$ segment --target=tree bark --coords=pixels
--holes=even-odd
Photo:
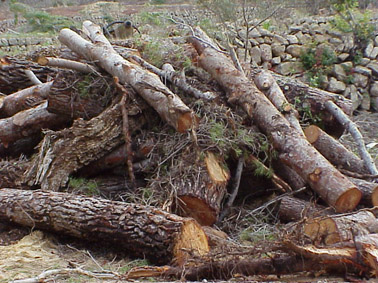
[[[71,128],[55,132],[51,131],[46,134],[43,141],[40,146],[38,155],[34,159],[32,165],[26,174],[26,181],[31,185],[40,185],[43,190],[57,190],[67,183],[69,175],[88,164],[92,161],[100,158],[124,142],[122,135],[122,122],[120,105],[118,104],[109,108],[98,116],[88,121],[81,120],[81,119],[76,120]],[[142,126],[144,119],[140,117],[130,117],[130,129],[135,130]]]
[[[378,183],[370,182],[365,180],[349,177],[348,177],[350,181],[356,185],[358,189],[362,192],[362,197],[361,204],[368,206],[377,206],[378,204]]]
[[[47,57],[39,57],[37,61],[39,65],[46,66],[58,67],[61,68],[75,70],[79,72],[85,73],[89,73],[96,72],[99,70],[94,66],[90,65],[89,64],[75,61],[61,58]]]
[[[269,134],[272,139],[274,147],[278,150],[281,159],[286,163],[305,179],[316,192],[331,206],[335,207],[338,212],[353,210],[359,202],[361,198],[361,192],[344,176],[338,171],[317,151],[298,133],[264,95],[258,90],[256,86],[238,71],[233,65],[229,58],[193,37],[192,41],[195,47],[200,54],[199,62],[202,67],[211,74],[226,91],[230,103],[234,103],[242,107],[245,111],[265,133]],[[207,41],[210,40],[201,34],[202,39]]]
[[[109,42],[103,35],[99,26],[88,21],[83,22],[83,29],[88,31],[88,34],[94,44],[87,41],[74,32],[68,29],[62,29],[59,36],[59,40],[75,52],[92,61],[98,61],[99,65],[112,75],[118,77],[121,83],[129,83],[147,102],[150,105],[155,109],[163,120],[180,132],[184,132],[195,127],[196,119],[193,113],[181,100],[178,96],[173,93],[160,81],[159,77],[152,73],[143,69],[139,66],[131,63],[123,58],[114,50]]]
[[[177,216],[152,207],[81,196],[64,193],[35,191],[29,191],[10,189],[0,189],[0,219],[10,221],[25,226],[48,230],[72,236],[89,240],[105,241],[113,244],[122,249],[129,251],[135,256],[142,258],[146,257],[152,261],[161,264],[168,263],[174,260],[181,266],[191,254],[203,255],[209,251],[208,243],[204,232],[198,223],[192,219]]]
[[[338,141],[315,125],[310,125],[312,126],[307,127],[304,132],[309,142],[325,157],[333,164],[337,167],[362,174],[368,173],[363,161],[353,153],[346,148]]]

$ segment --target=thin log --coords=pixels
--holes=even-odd
[[[357,178],[349,177],[349,178],[353,184],[354,183],[362,193],[362,197],[361,204],[363,204],[369,206],[377,206],[378,204],[378,183],[371,182]]]
[[[44,103],[34,108],[22,111],[9,118],[0,119],[0,140],[5,147],[19,139],[34,135],[41,132],[41,130],[47,128],[56,129],[65,125],[69,120],[65,117],[64,117],[48,112],[47,107],[47,102]]]
[[[28,88],[19,91],[0,98],[0,118],[4,118],[12,116],[20,111],[34,107],[47,98],[50,89],[53,82],[48,82],[41,85],[32,86]]]
[[[315,125],[311,125],[304,130],[307,139],[317,150],[333,164],[337,167],[363,174],[368,172],[365,166],[363,161],[338,141]]]
[[[93,241],[103,241],[112,243],[121,249],[127,250],[135,256],[142,258],[146,257],[153,262],[162,264],[176,261],[179,265],[184,263],[190,255],[203,255],[209,251],[208,243],[205,234],[198,223],[192,219],[180,217],[152,207],[108,200],[56,192],[29,191],[10,189],[0,189],[0,219],[10,221],[24,226],[48,230]]]
[[[34,71],[29,70],[25,70],[25,73],[30,80],[34,85],[41,85],[42,83],[33,72]]]
[[[159,77],[152,73],[147,71],[136,65],[131,63],[124,59],[114,50],[109,42],[102,33],[100,27],[86,20],[83,24],[83,28],[88,31],[90,37],[94,44],[87,41],[71,30],[67,29],[62,29],[59,36],[59,40],[73,51],[90,60],[97,61],[99,65],[112,75],[118,77],[121,83],[126,83],[131,85],[158,113],[163,120],[180,132],[184,132],[195,127],[196,121],[193,113],[181,100],[178,96],[173,93],[160,81]]]
[[[285,164],[281,162],[275,162],[273,165],[275,173],[276,171],[282,179],[286,181],[293,190],[298,190],[303,188],[307,186],[307,184],[305,180],[294,170]]]
[[[367,150],[362,135],[355,124],[349,118],[335,103],[331,101],[327,101],[325,104],[326,109],[336,117],[336,118],[343,126],[352,136],[357,144],[357,147],[359,151],[360,156],[364,162],[365,166],[369,171],[369,174],[378,175],[378,171],[373,160]]]
[[[256,86],[236,69],[229,58],[193,37],[192,41],[195,47],[200,54],[200,65],[211,74],[226,91],[230,103],[238,104],[255,122],[265,133],[269,134],[273,142],[274,147],[278,150],[281,159],[297,172],[303,178],[310,184],[311,188],[317,192],[329,205],[335,207],[338,212],[353,210],[359,202],[362,194],[349,180],[338,171],[317,151],[298,133],[264,95],[258,90]],[[204,32],[196,30],[203,37],[205,37]],[[210,40],[207,37],[206,42]]]
[[[89,64],[71,60],[61,58],[47,57],[42,56],[37,59],[38,64],[39,64],[43,66],[48,66],[61,68],[74,70],[79,72],[86,73],[95,73],[99,71],[96,67]]]
[[[34,159],[32,165],[26,174],[25,180],[31,185],[40,185],[43,190],[49,190],[53,189],[57,190],[61,187],[66,185],[70,174],[93,161],[100,158],[108,153],[118,146],[123,143],[122,132],[122,118],[120,105],[116,104],[106,110],[98,116],[88,121],[85,121],[81,119],[75,120],[73,126],[70,128],[55,132],[51,131],[47,132],[40,146],[38,155]],[[143,126],[144,122],[143,118],[136,116],[130,118],[130,131],[138,129]]]

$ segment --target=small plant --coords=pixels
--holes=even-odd
[[[161,51],[161,45],[159,41],[157,40],[152,40],[145,44],[142,48],[142,53],[144,58],[152,64],[158,67],[159,67],[164,63],[164,59],[162,54]]]
[[[94,181],[88,180],[84,178],[78,178],[70,177],[68,185],[69,187],[70,188],[74,190],[78,190],[85,194],[89,196],[95,196],[100,194],[100,192],[98,188],[98,184]]]
[[[167,2],[164,0],[150,0],[151,4],[155,5],[159,5],[164,4]]]
[[[161,13],[156,12],[152,12],[144,11],[140,13],[139,14],[140,22],[144,24],[149,24],[155,26],[160,26],[163,24],[162,17]]]

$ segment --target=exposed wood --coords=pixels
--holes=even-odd
[[[59,36],[59,40],[75,52],[92,61],[97,61],[99,65],[112,75],[118,77],[121,83],[127,83],[131,85],[158,113],[163,120],[180,132],[184,132],[195,127],[196,119],[193,113],[181,100],[178,96],[173,93],[160,81],[159,77],[154,74],[143,69],[137,65],[131,63],[121,57],[113,48],[107,39],[103,35],[99,26],[87,21],[83,22],[84,29],[88,31],[90,37],[94,44],[87,41],[74,32],[68,29],[62,29]]]
[[[362,198],[361,203],[368,206],[377,206],[378,204],[378,183],[371,182],[364,180],[351,177],[348,178],[358,187],[358,188],[362,193]]]
[[[96,67],[89,64],[75,61],[61,58],[48,57],[40,56],[37,61],[40,65],[44,66],[48,66],[61,68],[74,70],[79,72],[86,73],[98,72],[99,71]]]
[[[274,162],[273,166],[275,171],[282,179],[286,181],[293,190],[298,190],[304,188],[302,187],[307,187],[306,181],[294,170],[285,164],[281,162]]]
[[[146,257],[153,262],[162,264],[174,261],[181,265],[192,255],[203,255],[209,251],[208,243],[205,234],[198,223],[192,219],[177,216],[152,207],[74,195],[65,193],[17,190],[13,189],[0,189],[0,219],[10,221],[24,226],[53,231],[93,241],[104,241],[113,244],[119,248],[129,251],[135,256],[142,258]]]
[[[314,203],[297,198],[289,196],[284,196],[281,200],[279,208],[278,215],[281,221],[286,222],[299,221],[305,218],[323,216],[333,214],[334,212],[332,208],[328,208]]]
[[[49,78],[54,76],[56,72],[54,69],[46,66],[41,66],[35,63],[31,62],[10,57],[2,57],[0,60],[0,80],[1,92],[6,94],[10,94],[25,88],[32,86],[33,84],[25,73],[25,70],[29,69],[35,74],[40,81],[45,82],[49,81]]]
[[[19,139],[40,133],[42,129],[47,128],[56,129],[65,125],[69,120],[67,117],[63,117],[49,112],[47,110],[47,101],[38,106],[18,113],[13,116],[8,118],[0,119],[0,140],[5,147]]]
[[[223,160],[214,153],[210,152],[205,153],[205,157],[203,161],[196,160],[196,154],[185,152],[182,156],[180,162],[171,169],[170,175],[178,177],[171,181],[175,189],[177,190],[176,195],[177,199],[175,207],[181,215],[193,217],[202,225],[212,226],[217,221],[222,201],[227,191],[227,184],[230,178],[230,174],[227,170]]]
[[[344,176],[338,171],[296,131],[264,95],[259,91],[255,85],[238,71],[233,65],[230,59],[223,54],[218,52],[201,41],[191,38],[195,47],[200,54],[200,64],[204,69],[210,73],[225,90],[228,96],[229,102],[239,105],[254,121],[261,129],[271,137],[274,147],[279,153],[281,159],[298,173],[303,178],[310,184],[311,188],[317,192],[329,205],[335,207],[338,212],[353,210],[361,199],[361,192]],[[197,30],[201,38],[207,35]],[[204,41],[210,41],[207,37]]]
[[[30,80],[34,85],[41,85],[42,83],[33,72],[34,71],[29,70],[25,70],[25,73]]]
[[[262,71],[254,76],[254,81],[259,90],[263,92],[269,99],[276,108],[281,112],[291,125],[293,127],[301,134],[303,135],[303,131],[301,127],[298,119],[299,115],[296,109],[288,102],[281,89],[278,85],[271,73],[267,71]]]
[[[51,131],[47,132],[40,146],[38,155],[34,158],[33,163],[26,175],[26,181],[31,185],[40,185],[43,190],[57,190],[67,183],[69,175],[93,161],[100,158],[118,146],[123,143],[122,132],[122,122],[120,105],[117,104],[112,107],[110,107],[98,116],[88,121],[85,121],[81,119],[75,120],[73,126],[70,128],[55,132]],[[144,121],[143,117],[138,116],[134,117],[130,117],[130,131],[138,129],[143,125]]]
[[[373,160],[367,150],[365,145],[364,140],[362,135],[355,124],[349,118],[335,103],[331,101],[327,101],[325,104],[326,109],[335,117],[352,136],[357,144],[357,147],[359,151],[360,156],[364,162],[365,166],[369,171],[369,173],[374,175],[378,175],[378,171]]]
[[[363,174],[368,172],[362,160],[344,146],[338,141],[315,125],[311,125],[304,130],[306,136],[308,141],[325,157],[333,164],[337,167],[349,170],[355,172]]]
[[[28,88],[19,91],[0,98],[0,118],[4,118],[9,117],[23,110],[31,108],[37,105],[47,98],[50,89],[53,82],[48,82],[41,85],[32,86]]]

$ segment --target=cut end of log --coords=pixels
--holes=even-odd
[[[361,199],[362,195],[361,191],[360,191],[355,187],[353,187],[348,190],[340,196],[336,202],[335,207],[336,211],[339,212],[344,212],[351,211],[357,206]]]
[[[312,144],[317,141],[321,133],[319,128],[318,127],[314,125],[311,125],[305,129],[304,132],[308,141]]]
[[[330,218],[322,219],[315,219],[317,218],[309,220],[304,226],[304,230],[303,231],[305,235],[306,235],[313,241],[317,244],[325,244],[327,245],[336,243],[340,241],[339,233],[337,233],[337,228],[334,221]],[[321,240],[325,243],[320,243]]]
[[[48,63],[48,59],[45,57],[38,57],[37,62],[39,65],[46,66]]]
[[[197,220],[201,225],[206,226],[211,226],[216,222],[217,218],[217,214],[206,202],[201,199],[197,197],[187,196],[181,196],[177,198],[179,198],[180,208],[185,216],[189,216]]]
[[[372,192],[371,198],[373,206],[378,206],[378,185]]]
[[[187,112],[180,117],[177,122],[177,131],[181,133],[187,132],[189,130],[196,127],[198,124],[198,117],[196,116],[190,111],[191,112]]]
[[[208,173],[214,184],[219,185],[226,185],[229,179],[230,179],[230,175],[228,171],[220,165],[220,163],[216,156],[212,153],[208,151],[205,161]]]
[[[207,238],[205,233],[201,227],[194,219],[189,219],[184,222],[181,230],[181,234],[177,237],[177,241],[174,246],[173,253],[175,257],[175,261],[180,267],[184,264],[188,258],[193,256],[193,254],[201,256],[209,252],[210,248],[209,247]]]

